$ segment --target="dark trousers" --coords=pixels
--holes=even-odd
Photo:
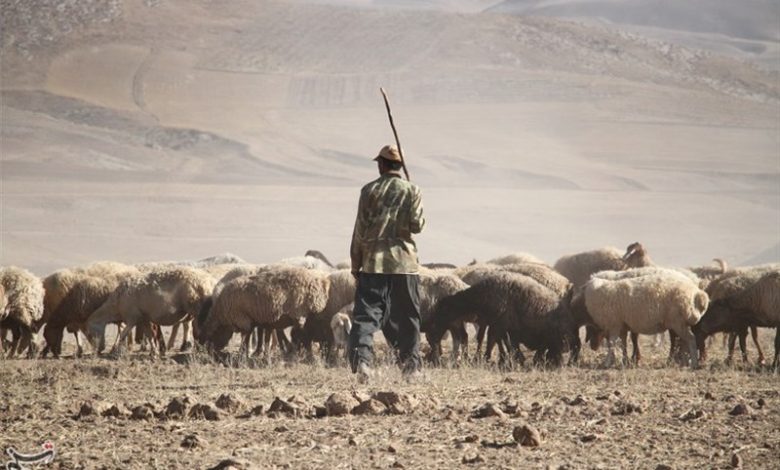
[[[421,364],[419,352],[420,334],[419,279],[418,275],[360,273],[358,278],[352,326],[349,339],[349,360],[354,373],[359,363],[364,362],[370,365],[373,359],[373,334],[381,328],[389,344],[398,354],[399,363],[405,372],[411,372],[419,369]]]

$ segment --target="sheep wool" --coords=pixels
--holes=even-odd
[[[13,266],[0,268],[0,284],[4,288],[7,305],[5,309],[7,317],[15,320],[21,325],[31,329],[43,317],[43,309],[44,289],[41,279],[24,269]]]
[[[150,321],[159,325],[172,325],[199,312],[204,301],[210,298],[215,282],[211,275],[202,270],[185,266],[164,267],[159,266],[148,271],[126,278],[109,297],[104,304],[91,315],[88,321],[90,336],[100,338],[100,350],[104,343],[104,332],[107,324],[120,321],[126,324],[119,338],[119,345],[135,325],[145,321]]]
[[[601,277],[593,277],[584,287],[583,293],[585,306],[592,321],[608,335],[610,348],[610,358],[612,358],[612,343],[619,336],[624,336],[627,330],[639,334],[656,334],[669,329],[675,332],[689,348],[692,368],[697,366],[694,337],[690,327],[696,324],[707,309],[709,298],[694,282],[678,273],[655,274],[611,280],[604,277],[610,273],[606,273]],[[626,346],[624,342],[623,347],[624,359],[626,356]]]
[[[546,263],[532,254],[521,252],[516,253],[510,254],[492,259],[486,262],[488,264],[500,265],[519,264],[539,264],[546,265]]]
[[[284,316],[296,321],[308,315],[321,312],[328,303],[329,276],[326,272],[291,266],[283,267],[279,266],[250,276],[238,277],[226,283],[217,297],[213,299],[213,304],[209,312],[199,315],[199,341],[210,342],[213,347],[218,350],[224,347],[234,331],[248,333],[254,325],[269,325],[279,322]]]
[[[623,258],[623,252],[613,246],[600,249],[571,255],[566,255],[560,258],[554,265],[554,269],[568,279],[572,283],[575,288],[579,288],[585,284],[589,279],[591,274],[601,271],[608,270],[618,271],[627,268],[626,264]]]

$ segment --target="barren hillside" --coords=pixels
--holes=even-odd
[[[2,242],[0,264],[21,264],[42,272],[67,264],[105,258],[132,261],[194,257],[229,251],[253,261],[270,260],[318,247],[338,259],[345,257],[358,187],[375,175],[369,157],[391,137],[377,87],[388,88],[413,177],[423,188],[430,229],[419,239],[423,259],[460,262],[523,249],[551,260],[571,250],[642,240],[663,263],[705,263],[715,255],[737,263],[756,257],[777,259],[780,218],[779,76],[747,62],[605,26],[574,23],[558,19],[475,11],[450,1],[452,8],[390,8],[366,2],[310,2],[142,0],[71,2],[2,0]]]

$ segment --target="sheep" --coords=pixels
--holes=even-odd
[[[41,279],[24,269],[13,266],[0,268],[0,284],[5,292],[6,305],[4,309],[0,310],[0,319],[4,328],[9,328],[17,332],[8,353],[12,357],[18,352],[28,349],[28,356],[32,358],[38,349],[35,343],[37,327],[43,314],[44,289]]]
[[[219,264],[207,265],[201,268],[213,276],[217,281],[229,280],[239,275],[243,275],[252,272],[256,272],[257,265],[246,264],[242,262],[230,262]],[[183,331],[182,343],[179,349],[181,351],[188,351],[192,346],[190,339],[190,332],[192,324],[192,319],[186,318],[172,326],[167,346],[168,351],[174,348],[179,329],[181,326]],[[203,262],[211,259],[218,260],[240,260],[240,258],[232,257],[233,255],[226,254],[219,257],[208,258],[199,262]],[[215,289],[220,286],[219,281]]]
[[[518,264],[547,264],[535,256],[527,253],[519,252],[495,258],[490,260],[485,263],[488,264],[501,265]]]
[[[346,359],[348,352],[348,348],[347,350],[349,335],[352,327],[351,316],[348,312],[343,311],[338,313],[331,318],[330,326],[333,337],[333,350],[335,354],[341,348]]]
[[[305,349],[310,359],[312,358],[312,344],[316,342],[320,343],[320,349],[331,363],[335,358],[331,352],[334,341],[332,322],[333,317],[350,304],[354,302],[356,287],[356,282],[354,277],[348,269],[332,271],[328,276],[329,280],[328,297],[327,304],[323,310],[307,316],[304,325],[300,327],[293,327],[291,335],[294,344]]]
[[[86,322],[90,315],[106,301],[116,286],[108,280],[83,274],[72,273],[71,279],[75,279],[74,284],[68,289],[67,294],[58,304],[56,308],[51,314],[49,321],[45,325],[43,335],[46,342],[46,347],[42,353],[43,357],[50,351],[55,357],[59,357],[61,353],[62,336],[66,327],[74,331],[77,341],[77,355],[81,355],[81,350],[78,338],[78,331],[85,329]]]
[[[707,336],[719,331],[743,332],[740,339],[744,360],[744,333],[749,326],[780,327],[780,269],[757,269],[723,279],[719,279],[717,285],[714,281],[714,300],[700,322],[694,329],[699,348],[704,359],[704,341]],[[780,344],[780,334],[776,334],[773,367],[777,367]]]
[[[579,351],[579,339],[576,333],[577,326],[568,305],[569,294],[563,298],[527,276],[506,272],[498,272],[464,290],[443,298],[436,303],[433,324],[427,333],[429,341],[433,344],[437,343],[447,328],[466,318],[474,316],[489,327],[489,343],[494,343],[509,333],[512,343],[521,343],[536,351],[535,359],[539,361],[546,355],[547,360],[556,365],[560,364],[563,350],[568,343],[574,359]],[[499,342],[500,358],[502,364],[506,359],[505,353]]]
[[[619,271],[628,268],[624,259],[624,253],[613,247],[607,247],[601,249],[564,256],[557,260],[554,265],[554,269],[568,279],[573,285],[575,289],[579,289],[589,281],[591,274],[601,271],[610,270]]]
[[[105,326],[111,322],[121,321],[126,324],[119,337],[119,345],[111,352],[121,354],[121,344],[132,328],[146,319],[161,326],[174,324],[189,316],[197,314],[206,300],[210,298],[215,282],[212,276],[206,272],[198,269],[184,266],[158,268],[125,279],[104,303],[89,318],[87,324],[91,340],[99,339],[99,351],[103,349]]]
[[[99,279],[107,283],[106,289],[111,290],[115,289],[123,278],[140,273],[135,267],[112,261],[101,261],[84,266],[58,270],[43,279],[43,284],[45,292],[44,301],[44,315],[39,323],[48,325],[53,319],[54,311],[66,318],[55,319],[55,326],[50,326],[48,334],[44,328],[46,345],[41,354],[45,357],[52,348],[61,349],[62,332],[57,333],[53,328],[63,329],[66,327],[75,334],[78,356],[82,351],[79,339],[78,332],[84,330],[81,328],[90,312],[84,312],[85,305],[95,305],[89,300],[84,297],[83,304],[71,304],[73,309],[78,307],[79,311],[72,314],[67,309],[58,309],[60,302],[67,297],[72,289],[87,277]],[[73,322],[68,321],[70,316],[74,316],[77,320]],[[51,339],[57,339],[57,344],[50,343]]]
[[[333,270],[333,267],[317,257],[311,256],[305,256],[301,257],[285,258],[273,264],[302,267],[308,269],[319,270],[327,272]]]
[[[47,323],[51,315],[58,306],[60,301],[67,296],[70,289],[85,276],[90,276],[105,279],[112,281],[117,285],[121,279],[128,275],[135,274],[139,272],[135,267],[111,261],[101,261],[82,267],[78,267],[58,270],[43,279],[43,285],[45,290],[44,307],[44,313],[40,323]]]
[[[769,264],[760,266],[736,268],[710,281],[706,289],[712,301],[728,298],[748,288],[764,274],[774,271],[780,270],[780,264]],[[748,327],[737,331],[729,331],[727,364],[731,362],[733,357],[735,340],[739,338],[743,361],[747,362],[746,341]],[[757,330],[755,326],[749,326],[753,342],[757,349],[759,365],[764,363],[764,354],[757,337]],[[706,359],[706,350],[703,344],[698,346],[702,359]]]
[[[466,289],[468,285],[453,273],[428,269],[421,271],[419,278],[419,293],[421,324],[421,332],[426,333],[434,321],[434,312],[436,303],[441,299]],[[466,358],[468,350],[468,335],[464,325],[470,319],[465,319],[449,329],[452,335],[453,344],[452,351],[452,356],[455,361],[462,355]],[[430,343],[433,361],[438,361],[441,351],[441,344],[437,343]]]
[[[327,273],[293,266],[278,267],[249,276],[238,277],[226,283],[217,296],[213,298],[211,308],[202,308],[198,316],[197,341],[206,345],[213,351],[220,351],[227,345],[234,331],[249,333],[255,325],[274,325],[283,320],[300,321],[308,315],[320,312],[327,306],[330,280]]]
[[[629,331],[640,334],[654,334],[669,329],[675,332],[687,347],[690,355],[692,369],[698,367],[695,343],[691,327],[697,323],[706,309],[709,301],[708,295],[693,282],[681,274],[673,271],[668,273],[651,274],[635,277],[617,278],[617,274],[605,273],[592,277],[577,294],[572,301],[572,307],[575,311],[575,315],[582,315],[606,333],[609,347],[608,363],[614,363],[613,343],[619,335],[623,340],[623,361],[627,364],[626,336]]]
[[[475,263],[457,269],[453,272],[468,284],[473,285],[498,272],[506,271],[526,275],[532,278],[543,285],[551,289],[560,295],[565,295],[571,287],[569,280],[547,265],[536,263],[512,264],[503,265],[483,264]],[[485,333],[485,328],[480,326],[477,335],[477,354],[481,352],[481,347]]]
[[[694,273],[701,281],[700,287],[706,289],[709,283],[715,279],[728,272],[728,264],[723,259],[717,258],[712,259],[718,266],[709,266],[689,267],[688,270]]]
[[[678,281],[688,281],[698,285],[700,280],[693,272],[674,268],[664,268],[656,266],[634,268],[623,271],[602,271],[591,275],[591,279],[598,278],[609,280],[617,280],[635,278],[650,275],[658,275],[667,276]],[[597,329],[590,327],[589,326],[586,338],[590,343],[592,349],[597,350],[603,336],[600,331],[593,331]],[[638,333],[632,331],[630,334],[633,345],[632,360],[638,364],[641,360],[641,355],[638,340]],[[670,331],[672,338],[669,356],[670,361],[673,358],[676,351],[675,345],[676,343],[674,333]]]

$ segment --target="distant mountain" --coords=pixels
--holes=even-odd
[[[780,0],[743,0],[739,1],[723,0],[525,0],[506,0],[490,8],[489,11],[505,13],[559,17],[602,19],[613,23],[651,27],[690,32],[719,34],[731,37],[757,40],[780,41]]]
[[[622,29],[637,32],[645,36],[664,40],[673,43],[710,51],[751,61],[771,70],[780,70],[780,0],[750,0],[740,1],[718,0],[543,0],[506,0],[486,9],[491,12],[522,15],[556,17],[588,22],[606,22]]]

